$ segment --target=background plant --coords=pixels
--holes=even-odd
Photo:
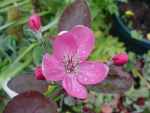
[[[41,61],[42,55],[45,51],[43,47],[39,44],[37,42],[33,34],[31,33],[26,24],[28,16],[29,16],[33,7],[42,16],[43,26],[42,30],[44,39],[49,40],[47,39],[53,40],[52,37],[58,33],[57,26],[59,18],[61,15],[64,8],[74,1],[72,0],[23,0],[25,1],[17,0],[0,0],[0,14],[3,16],[0,16],[0,77],[0,81],[1,83],[9,77],[13,77],[19,74],[29,71],[33,71],[36,66],[40,65]],[[103,62],[110,61],[112,56],[118,53],[123,52],[126,50],[122,42],[121,42],[114,36],[110,35],[110,31],[112,23],[111,15],[118,13],[117,5],[114,0],[88,0],[88,4],[92,12],[92,28],[94,31],[96,39],[96,44],[95,49],[89,59],[95,60],[97,59]],[[129,63],[124,67],[128,72],[132,73],[132,77],[136,79],[134,81],[138,82],[138,85],[135,84],[130,91],[125,94],[120,96],[125,97],[123,102],[124,108],[129,109],[132,104],[135,112],[143,112],[147,113],[150,111],[148,107],[149,103],[149,91],[145,81],[149,82],[149,54],[145,54],[144,58],[145,60],[145,64],[142,73],[138,66],[134,66],[138,63],[136,62],[142,57],[133,53],[129,53]],[[105,104],[111,103],[115,98],[115,94],[103,94],[99,92],[90,92],[90,98],[86,101],[82,101],[74,99],[69,97],[64,94],[60,94],[60,96],[55,96],[55,92],[59,89],[57,85],[50,85],[48,91],[44,93],[47,97],[54,95],[53,98],[57,103],[59,107],[59,111],[62,113],[78,113],[86,111],[93,113],[98,113],[101,111],[101,107]],[[8,12],[13,5],[13,8],[16,1],[15,7],[19,8],[22,14],[19,20],[14,19],[8,21]],[[14,29],[17,25],[17,27],[21,26],[23,28],[22,32],[22,36],[19,36],[21,40],[19,41],[17,40],[17,36],[15,35],[8,34],[8,28]],[[5,93],[1,89],[0,96],[0,113],[1,113],[8,100],[8,98]],[[136,104],[137,99],[141,96],[145,98],[146,103],[144,107],[141,107]],[[142,79],[139,77],[139,73],[143,77]],[[114,105],[110,107],[117,109]],[[117,75],[116,80],[120,79]],[[51,46],[49,46],[50,52],[51,50]],[[120,102],[119,100],[116,102]]]

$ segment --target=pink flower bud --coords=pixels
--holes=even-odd
[[[117,65],[122,65],[127,63],[128,61],[128,55],[125,53],[121,53],[117,55],[115,55],[112,59],[114,64]]]
[[[136,102],[136,104],[140,106],[144,106],[145,104],[145,98],[143,97],[139,97]]]
[[[41,27],[41,21],[40,16],[39,16],[35,13],[34,13],[29,17],[28,24],[29,28],[35,32],[36,32],[40,31]]]
[[[42,69],[41,66],[39,66],[35,68],[34,73],[37,80],[45,80],[45,78],[42,73]]]

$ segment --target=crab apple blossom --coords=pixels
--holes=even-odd
[[[91,52],[94,47],[95,40],[93,32],[87,27],[82,25],[78,25],[73,27],[70,31],[59,33],[59,34],[55,39],[53,43],[53,50],[51,55],[47,53],[43,56],[42,65],[42,72],[46,80],[53,81],[61,81],[62,87],[64,88],[68,95],[81,99],[86,99],[88,95],[87,91],[85,86],[88,85],[100,83],[102,81],[107,77],[109,69],[107,65],[99,62],[97,61],[88,61],[87,59]]]

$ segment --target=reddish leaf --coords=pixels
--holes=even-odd
[[[91,16],[89,8],[86,2],[86,0],[75,0],[75,2],[68,6],[64,11],[59,21],[59,31],[68,30],[70,30],[73,26],[78,25],[84,25],[90,27],[91,20]]]
[[[55,103],[51,100],[47,98],[40,93],[36,91],[29,91],[22,93],[19,95],[15,97],[9,102],[5,108],[4,112],[2,113],[57,113],[57,108],[56,103]]]
[[[46,81],[42,80],[36,80],[36,79],[33,74],[34,73],[28,73],[21,75],[17,76],[11,80],[9,81],[8,86],[9,88],[19,93],[24,92],[30,90],[34,90],[38,91],[42,93],[46,91],[48,87],[48,83]]]
[[[122,67],[116,66],[112,66],[111,65],[109,74],[108,76],[103,82],[98,84],[94,86],[91,86],[90,88],[95,91],[97,92],[110,93],[123,93],[129,89],[133,84],[133,81],[131,77],[128,73],[124,71]]]

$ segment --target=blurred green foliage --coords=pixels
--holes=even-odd
[[[89,4],[91,8],[92,12],[92,16],[93,20],[92,26],[94,30],[100,30],[105,32],[108,33],[108,32],[111,27],[112,22],[111,19],[111,15],[116,14],[118,13],[118,9],[116,3],[116,1],[114,0],[100,0],[102,1],[96,0],[88,0],[90,1]]]
[[[91,60],[99,60],[105,62],[106,62],[112,59],[112,57],[116,54],[123,52],[125,52],[125,48],[123,43],[119,42],[117,38],[110,35],[106,35],[102,34],[102,32],[97,33],[99,32],[95,33],[100,35],[96,37],[96,41],[95,48],[93,52],[90,57]]]
[[[145,64],[143,70],[143,72],[144,78],[150,82],[150,50],[148,53],[144,55],[144,60]]]

